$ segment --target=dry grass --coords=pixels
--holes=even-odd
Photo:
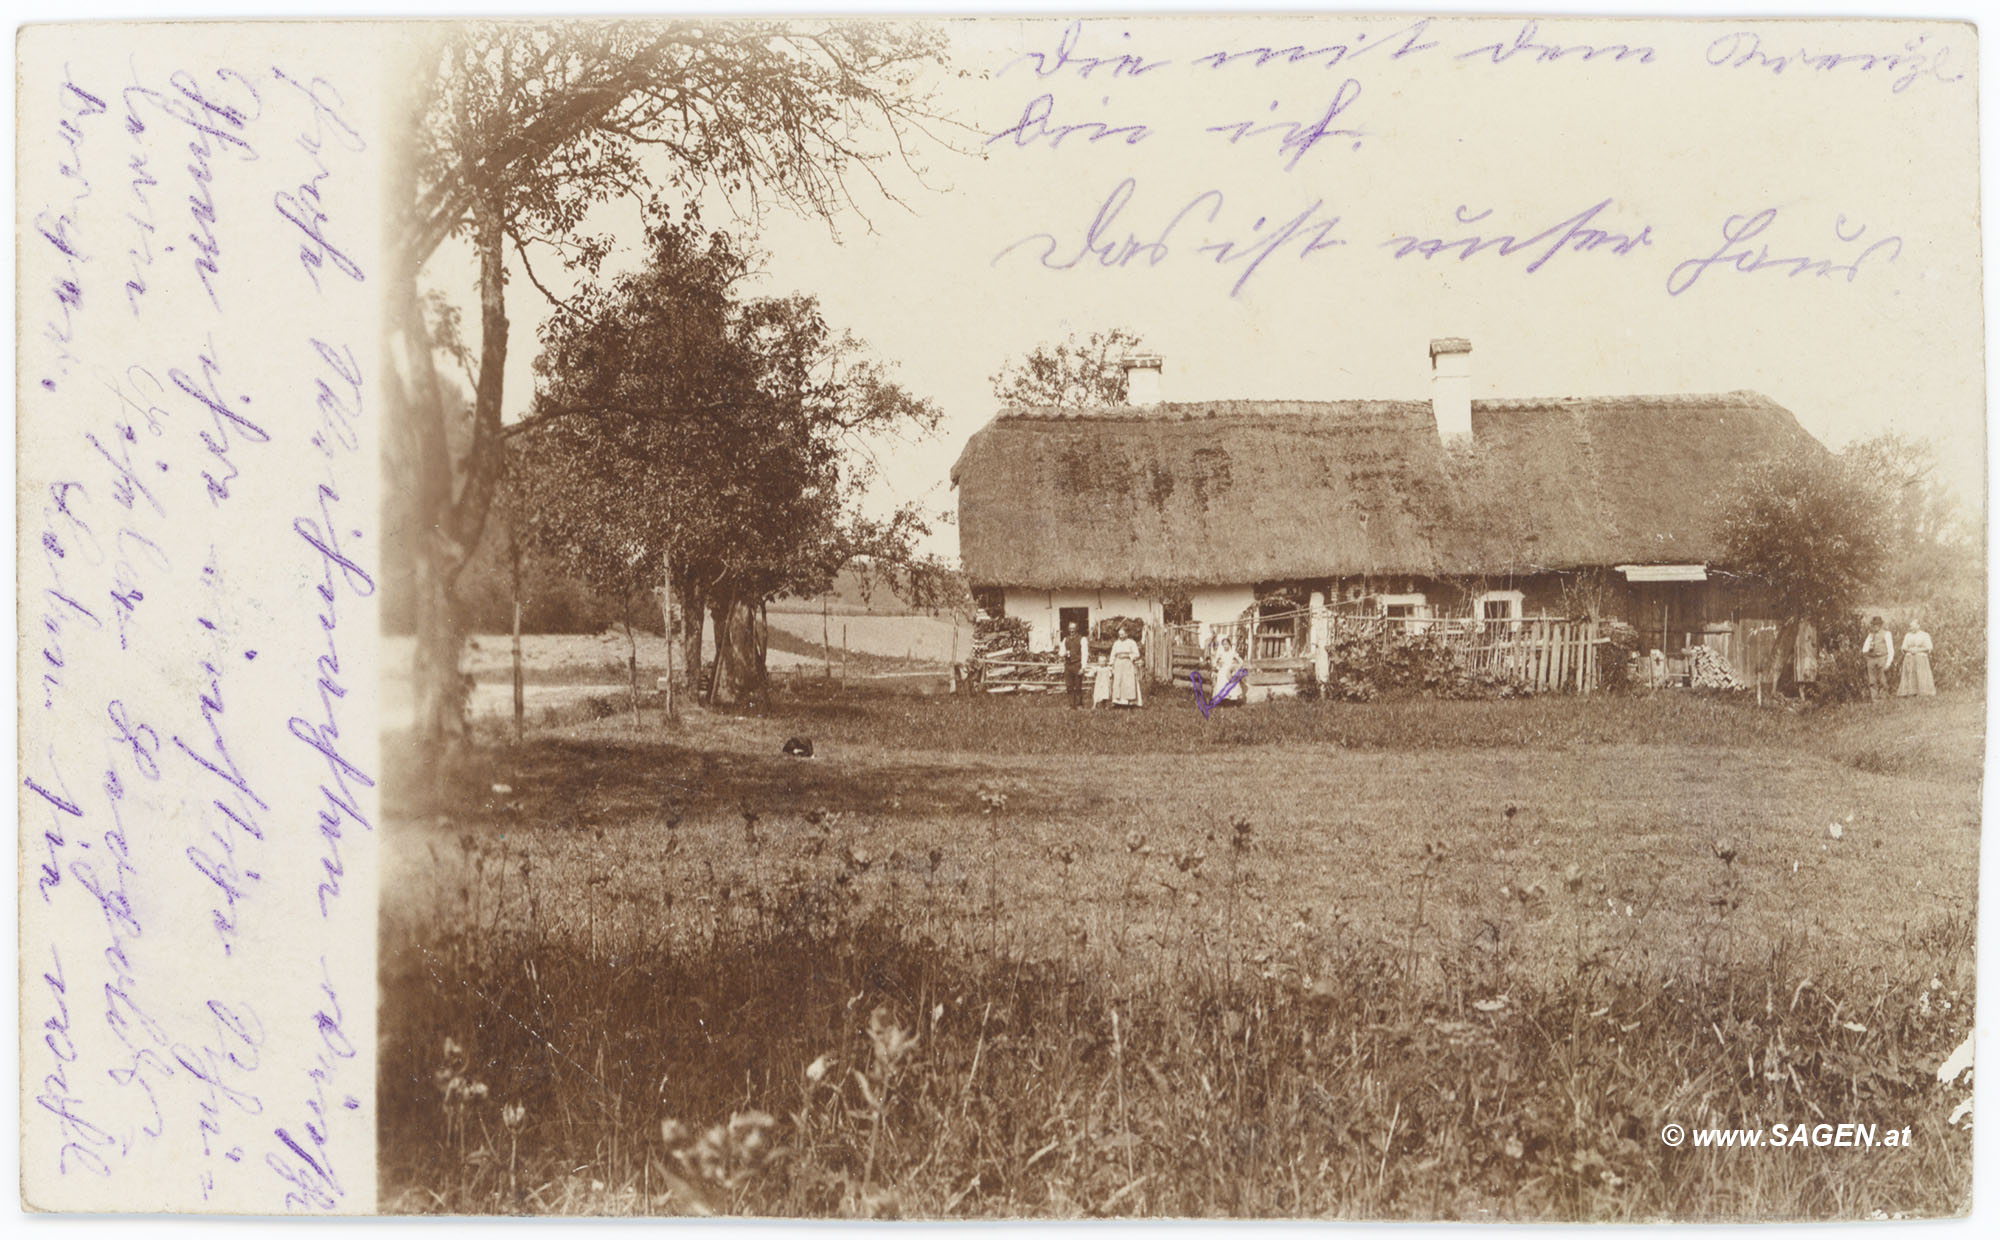
[[[1970,1194],[1970,1131],[1946,1121],[1965,1090],[1938,1085],[1931,1072],[1971,1026],[1977,787],[1946,738],[1977,734],[1978,703],[1941,701],[1889,731],[1937,736],[1916,766],[1864,771],[1887,715],[1792,716],[1672,698],[1650,703],[1401,703],[1247,711],[1196,731],[1168,710],[1081,718],[1056,705],[877,700],[794,706],[774,719],[710,718],[669,739],[609,721],[558,729],[460,771],[456,816],[395,822],[385,861],[381,1164],[385,1205],[408,1210],[973,1216],[1126,1214],[1587,1219],[1817,1218],[1962,1211]],[[1755,1126],[1823,1118],[1913,1128],[1912,1150],[1669,1151],[1655,1137],[1663,1122]],[[822,757],[806,763],[777,755],[779,739],[810,731]]]

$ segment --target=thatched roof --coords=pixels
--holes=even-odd
[[[1732,394],[1478,401],[1471,409],[1478,483],[1465,489],[1512,510],[1510,525],[1460,528],[1459,554],[1492,567],[1540,567],[1714,561],[1719,555],[1718,511],[1746,463],[1819,446],[1784,407],[1753,391]],[[1477,536],[1508,527],[1513,547],[1498,547]]]
[[[1366,574],[1496,573],[1629,562],[1704,561],[1715,558],[1715,502],[1747,461],[1815,443],[1788,411],[1754,392],[1721,395],[1476,401],[1471,444],[1445,453],[1428,402],[1213,402],[1074,410],[1004,410],[970,440],[951,474],[960,492],[961,556],[974,583],[1050,588],[1188,586]]]

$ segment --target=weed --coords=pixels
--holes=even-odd
[[[1967,1087],[1936,1069],[1971,1031],[1975,996],[1969,855],[1977,830],[1976,786],[1857,771],[1785,713],[1673,705],[1638,744],[1622,703],[1565,721],[1532,701],[1504,719],[1486,702],[1319,707],[1242,725],[1293,738],[1186,781],[1167,720],[1136,759],[1079,752],[1052,770],[1036,733],[991,726],[979,756],[955,762],[880,746],[853,768],[586,735],[539,736],[508,757],[507,801],[489,805],[493,771],[467,769],[455,820],[392,823],[383,914],[379,1161],[384,1208],[407,1211],[888,1217],[1298,1216],[1584,1220],[1825,1218],[1962,1211],[1971,1188]],[[1660,1143],[1660,1125],[1751,1127],[1821,1118],[1914,1130],[1911,1151],[1827,1150],[1766,1159]],[[850,719],[827,752],[906,729],[901,706]],[[1387,746],[1435,708],[1434,738],[1459,752]],[[1333,725],[1368,749],[1296,738]],[[1713,743],[1718,719],[1741,727],[1735,747]],[[1544,724],[1566,739],[1518,741]]]

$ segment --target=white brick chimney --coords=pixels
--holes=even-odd
[[[1160,403],[1162,399],[1162,378],[1163,358],[1156,355],[1135,355],[1121,361],[1125,374],[1126,392],[1125,403],[1132,406],[1148,406]]]
[[[1441,338],[1432,340],[1429,347],[1433,373],[1431,402],[1440,439],[1444,442],[1471,437],[1470,341],[1462,338]]]

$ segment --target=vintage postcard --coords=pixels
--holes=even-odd
[[[1986,441],[1975,27],[1938,22],[1385,15],[566,19],[27,25],[16,39],[20,1182],[29,1211],[124,1213],[1760,1222],[1951,1218],[1971,1209],[1977,874],[1985,724]]]

